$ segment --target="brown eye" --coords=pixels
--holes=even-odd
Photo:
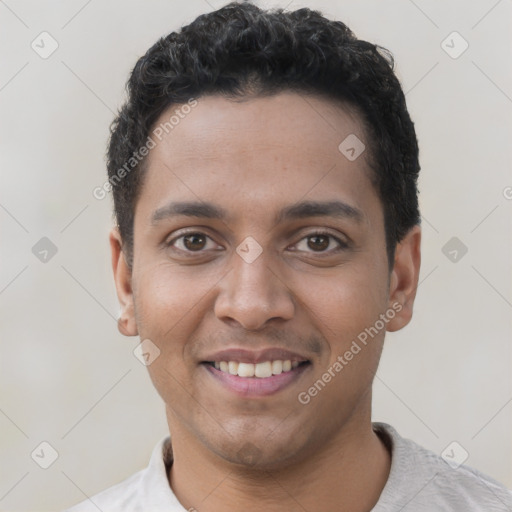
[[[313,235],[308,237],[308,247],[314,251],[323,251],[329,247],[330,237],[326,235]]]
[[[329,254],[333,254],[349,248],[348,243],[339,238],[338,237],[326,232],[314,232],[302,238],[295,246],[295,250],[306,253]]]
[[[182,237],[183,241],[183,245],[190,251],[197,251],[203,249],[206,244],[207,237],[205,235],[198,233],[192,233]]]
[[[214,240],[209,236],[201,232],[189,231],[166,242],[167,247],[178,257],[181,256],[199,256],[216,251],[222,250],[223,248],[214,242]]]

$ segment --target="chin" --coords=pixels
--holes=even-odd
[[[231,436],[226,436],[221,440],[213,443],[211,439],[206,443],[208,448],[229,463],[239,465],[249,469],[272,471],[282,469],[289,466],[307,451],[307,443],[311,444],[311,437],[300,434],[289,427],[286,432],[273,433],[274,429],[263,427],[258,430],[254,429],[254,421],[252,421],[252,430],[245,432],[238,431]]]

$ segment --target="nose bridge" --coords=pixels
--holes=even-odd
[[[289,319],[293,317],[294,311],[294,303],[289,290],[283,282],[276,274],[276,270],[271,270],[268,254],[261,252],[253,260],[255,248],[250,246],[250,241],[248,246],[241,244],[233,255],[232,262],[232,270],[223,281],[215,306],[215,312],[217,317],[225,320],[229,318],[235,320],[247,329],[254,330],[260,328],[271,318]],[[252,252],[252,257],[246,257]]]
[[[269,303],[272,295],[272,276],[275,280],[275,275],[269,268],[269,262],[267,257],[262,254],[258,258],[253,261],[248,261],[238,256],[233,258],[233,288],[229,291],[240,298],[242,298],[247,295],[252,296],[252,300]]]

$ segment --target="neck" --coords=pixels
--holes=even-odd
[[[189,510],[204,512],[226,512],[237,510],[255,512],[264,509],[270,512],[316,510],[331,510],[357,512],[368,512],[374,507],[387,480],[390,469],[390,455],[382,442],[372,428],[369,413],[364,424],[346,425],[318,451],[304,459],[297,458],[293,463],[278,469],[263,469],[232,464],[211,451],[194,436],[180,425],[172,422],[172,444],[174,459],[168,475],[171,487],[180,502]]]

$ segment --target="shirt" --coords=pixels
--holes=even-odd
[[[408,439],[401,437],[395,429],[386,423],[373,423],[373,428],[391,452],[391,467],[388,479],[376,505],[370,512],[474,512],[512,512],[512,492],[493,479],[468,466],[454,464],[458,454],[449,450],[445,455],[446,459]],[[94,496],[67,510],[66,512],[96,512],[100,509],[105,512],[186,512],[172,491],[167,478],[167,470],[172,463],[172,451],[170,437],[166,436],[154,448],[148,467],[140,471],[118,484]]]

